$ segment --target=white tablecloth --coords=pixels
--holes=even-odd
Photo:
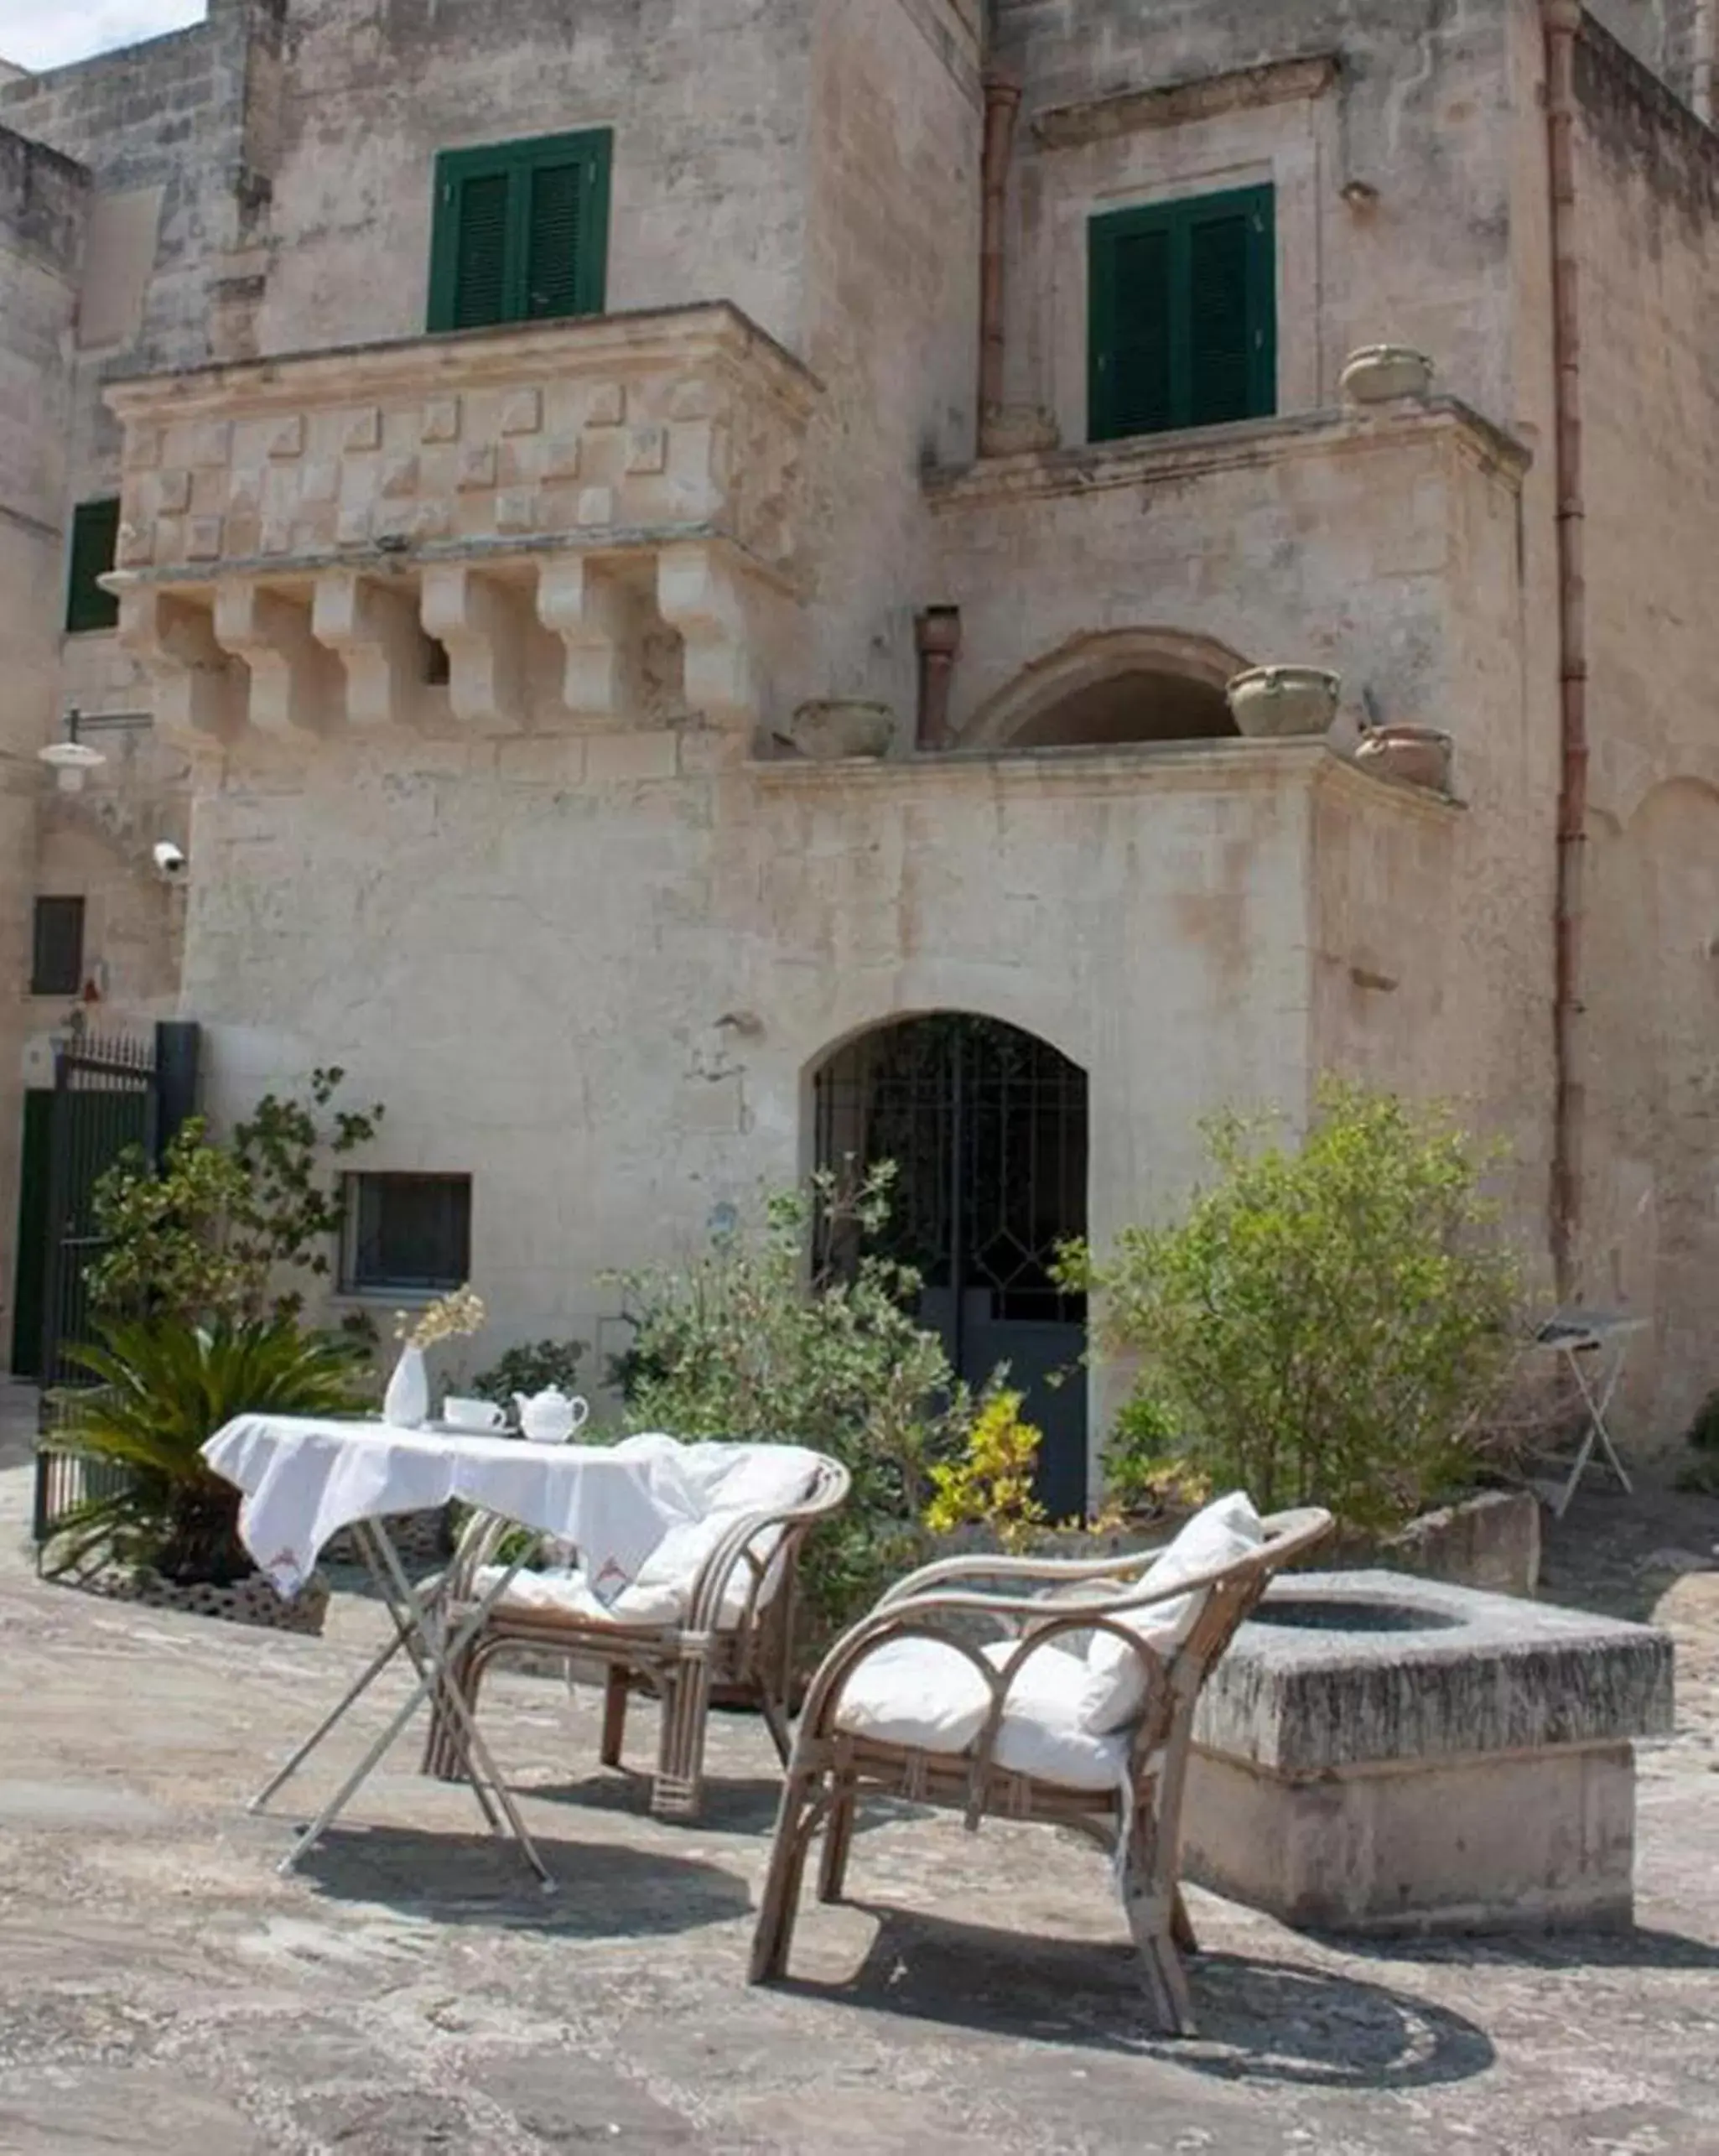
[[[245,1494],[238,1526],[247,1549],[282,1595],[291,1597],[304,1585],[324,1544],[344,1526],[392,1514],[434,1509],[458,1498],[576,1546],[593,1588],[607,1602],[629,1582],[680,1513],[667,1482],[659,1496],[652,1484],[667,1473],[647,1454],[623,1457],[599,1447],[538,1445],[506,1437],[411,1431],[375,1424],[247,1414],[226,1425],[203,1448],[209,1467]]]

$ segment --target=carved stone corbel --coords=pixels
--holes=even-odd
[[[532,623],[527,608],[519,591],[480,574],[463,564],[439,563],[423,568],[421,593],[421,616],[423,631],[445,646],[449,656],[449,706],[455,719],[478,731],[508,731],[523,724],[524,655]]]
[[[610,717],[621,710],[627,652],[629,610],[626,594],[617,579],[582,554],[564,554],[547,558],[540,568],[537,603],[538,620],[562,641],[566,657],[562,699],[569,712],[583,717]]]
[[[351,571],[319,576],[315,587],[311,615],[311,631],[318,642],[335,654],[345,670],[347,718],[353,725],[367,728],[412,723],[414,698],[423,682],[423,638],[413,598],[396,586]]]
[[[123,591],[120,597],[118,642],[140,663],[154,683],[153,713],[156,726],[163,736],[190,740],[229,738],[241,727],[244,717],[244,684],[241,673],[216,641],[210,608],[146,584]]]
[[[664,548],[657,557],[657,606],[663,621],[681,635],[684,652],[684,694],[687,704],[716,725],[756,724],[760,717],[760,655],[757,647],[766,600],[756,580],[739,569],[730,551],[711,543],[690,541]]]
[[[251,673],[250,720],[262,732],[276,735],[325,732],[342,716],[336,669],[330,655],[312,635],[310,607],[247,580],[233,579],[216,584],[213,630],[218,644],[246,663]]]

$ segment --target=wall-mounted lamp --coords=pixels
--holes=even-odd
[[[55,771],[57,787],[61,792],[75,793],[81,792],[89,772],[106,762],[102,752],[73,739],[49,744],[38,751],[39,760]]]
[[[1377,187],[1360,179],[1351,179],[1340,189],[1342,198],[1351,208],[1358,212],[1369,210],[1376,205],[1379,199],[1379,193]]]

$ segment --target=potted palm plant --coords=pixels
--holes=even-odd
[[[206,1467],[202,1447],[228,1421],[246,1412],[318,1416],[351,1414],[364,1404],[360,1374],[368,1358],[361,1344],[305,1331],[290,1316],[197,1325],[174,1317],[110,1322],[101,1327],[98,1343],[67,1350],[97,1384],[56,1395],[63,1421],[44,1442],[45,1448],[123,1470],[119,1488],[91,1498],[65,1518],[48,1557],[50,1572],[79,1574],[109,1593],[247,1621],[319,1631],[327,1588],[286,1605],[257,1571],[238,1536],[239,1492]]]

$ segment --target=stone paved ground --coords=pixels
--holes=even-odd
[[[489,1728],[563,1884],[545,1901],[480,1833],[469,1794],[419,1781],[403,1755],[305,1878],[275,1876],[289,1822],[250,1820],[241,1802],[288,1736],[304,1727],[378,1628],[376,1604],[341,1596],[323,1643],[275,1639],[189,1619],[132,1613],[34,1580],[20,1553],[28,1479],[0,1447],[0,2151],[372,2156],[585,2149],[824,2152],[1212,2152],[1212,2156],[1420,2156],[1470,2148],[1488,2156],[1719,2156],[1719,1573],[1696,1569],[1719,1538],[1719,1507],[1654,1499],[1641,1522],[1595,1495],[1552,1553],[1563,1599],[1592,1545],[1602,1598],[1655,1597],[1681,1648],[1680,1737],[1644,1759],[1639,1928],[1632,1936],[1352,1951],[1307,1941],[1242,1909],[1197,1894],[1202,2041],[1179,2045],[1145,2037],[1102,1865],[1044,1830],[990,1828],[974,1840],[948,1817],[875,1816],[855,1852],[853,1906],[807,1913],[791,1988],[755,1992],[740,1981],[773,1805],[772,1756],[750,1722],[724,1719],[714,1747],[720,1787],[708,1824],[682,1830],[648,1823],[625,1785],[595,1774],[595,1709],[546,1681],[503,1678],[487,1703]]]

